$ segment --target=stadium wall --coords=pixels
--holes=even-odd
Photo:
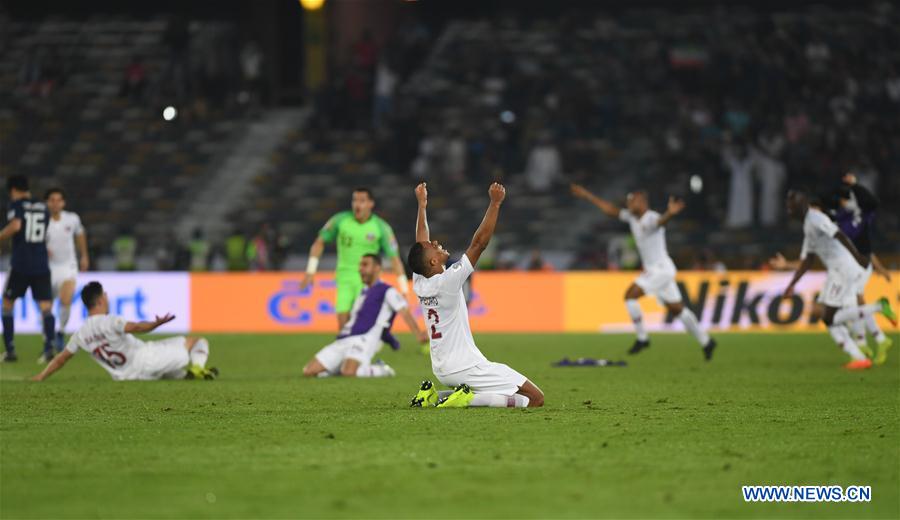
[[[113,312],[132,320],[152,319],[153,315],[172,311],[177,319],[163,328],[161,332],[271,332],[275,333],[334,332],[335,320],[333,304],[335,288],[330,272],[318,275],[313,291],[301,291],[298,285],[303,273],[211,273],[207,274],[138,272],[134,273],[80,273],[78,285],[98,279],[108,291]],[[635,272],[479,272],[474,275],[470,316],[475,332],[620,332],[632,330],[623,302],[623,293],[636,277]],[[796,295],[790,300],[779,299],[792,274],[754,271],[719,272],[679,272],[678,283],[687,303],[712,330],[769,331],[803,331],[824,330],[822,325],[812,319],[810,312],[819,289],[824,283],[825,273],[811,272],[798,284]],[[646,323],[651,331],[681,331],[681,323],[666,315],[664,308],[652,298],[642,299]],[[30,295],[15,308],[17,332],[32,333],[40,332],[40,315]],[[886,295],[900,305],[900,271],[894,271],[891,284],[874,275],[866,288],[867,302]],[[68,330],[74,330],[81,323],[86,312],[77,295]],[[397,330],[406,330],[402,320],[396,320]],[[413,305],[416,316],[421,316],[417,305]],[[386,281],[393,282],[393,277],[385,276]]]

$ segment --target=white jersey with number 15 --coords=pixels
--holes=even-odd
[[[436,377],[451,374],[468,369],[487,360],[475,344],[471,331],[465,297],[463,293],[463,285],[474,270],[469,258],[464,254],[461,259],[442,272],[429,278],[413,273],[413,289],[420,302],[424,314],[426,329],[430,337],[432,369]]]

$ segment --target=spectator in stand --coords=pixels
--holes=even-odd
[[[724,226],[734,229],[749,228],[753,223],[754,197],[753,174],[755,163],[753,155],[746,145],[741,142],[733,146],[725,146],[722,153],[722,157],[725,167],[729,170],[730,179],[726,221]]]
[[[783,206],[783,190],[786,179],[786,167],[781,158],[786,143],[783,135],[771,126],[759,134],[758,141],[758,152],[756,156],[756,173],[760,186],[759,220],[761,225],[765,227],[777,226],[781,221],[781,210]]]
[[[123,82],[120,88],[120,96],[127,98],[136,103],[143,101],[147,85],[146,68],[141,57],[136,55],[132,59],[126,69]]]
[[[392,68],[390,57],[387,53],[383,53],[375,72],[373,114],[373,126],[376,130],[380,130],[392,113],[394,92],[398,82],[398,77]]]
[[[525,179],[529,189],[535,192],[546,192],[552,187],[554,183],[563,177],[562,162],[559,150],[553,142],[548,134],[543,133],[529,154],[525,172]]]
[[[250,40],[245,43],[241,49],[240,56],[240,63],[242,82],[242,91],[239,97],[239,101],[243,103],[247,103],[254,108],[260,105],[262,98],[263,84],[262,75],[264,60],[262,50],[256,41]]]
[[[197,228],[193,231],[191,239],[188,245],[188,249],[190,256],[189,264],[191,272],[203,272],[209,269],[210,251],[211,247],[201,228]]]
[[[126,228],[122,228],[117,237],[112,244],[112,249],[116,264],[116,271],[134,271],[136,268],[137,242],[130,229]]]

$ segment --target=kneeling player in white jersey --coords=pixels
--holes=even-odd
[[[683,304],[682,297],[675,281],[676,267],[666,249],[665,227],[669,220],[683,210],[684,202],[670,197],[667,211],[662,215],[650,209],[646,192],[638,190],[627,195],[627,208],[621,209],[616,205],[596,196],[580,185],[573,184],[571,188],[573,195],[591,202],[606,214],[629,224],[638,249],[643,267],[643,272],[627,290],[625,296],[625,304],[636,330],[636,341],[628,352],[633,355],[650,346],[649,337],[643,322],[643,317],[638,299],[645,295],[656,296],[672,315],[678,318],[699,343],[706,361],[711,359],[716,343],[700,325],[695,314]]]
[[[65,328],[69,319],[73,295],[75,290],[78,271],[87,271],[89,263],[86,235],[81,220],[76,213],[65,211],[66,202],[63,190],[59,188],[52,188],[45,193],[45,200],[51,217],[47,226],[46,237],[51,277],[51,286],[54,299],[58,297],[60,302],[57,323],[56,348],[57,352],[61,351],[64,345]],[[75,243],[77,245],[78,257],[76,257]]]
[[[347,377],[386,377],[395,375],[394,369],[383,363],[371,363],[372,359],[382,346],[382,334],[391,328],[395,315],[399,313],[420,342],[427,342],[427,335],[419,327],[409,310],[406,300],[401,293],[389,285],[379,280],[381,269],[381,259],[378,255],[370,253],[363,256],[360,261],[359,272],[364,285],[362,292],[355,300],[348,320],[343,326],[336,340],[319,351],[315,356],[303,369],[303,375],[309,377],[335,375],[341,375]]]
[[[474,270],[474,266],[487,246],[496,226],[500,206],[505,197],[505,188],[496,182],[489,188],[490,202],[487,211],[468,248],[460,260],[445,269],[449,254],[437,241],[431,242],[426,216],[427,196],[426,186],[423,182],[415,188],[418,205],[416,240],[409,253],[408,261],[413,273],[413,288],[425,313],[426,329],[430,326],[430,339],[432,370],[440,382],[456,389],[452,391],[437,392],[431,381],[424,381],[411,406],[465,407],[469,406],[498,407],[541,407],[545,399],[540,389],[521,374],[504,364],[489,362],[476,346],[471,332],[463,286]]]
[[[42,381],[64,366],[79,349],[89,352],[97,363],[107,371],[115,381],[130,380],[189,379],[215,379],[219,372],[214,368],[205,369],[209,353],[209,344],[205,338],[178,336],[156,341],[145,342],[136,338],[132,333],[147,333],[172,320],[174,316],[168,314],[151,322],[129,322],[121,317],[108,315],[109,307],[108,297],[99,282],[94,281],[87,284],[82,290],[81,296],[89,315],[82,326],[70,339],[65,349],[50,361],[41,373],[33,377],[33,381]]]
[[[887,298],[881,298],[877,304],[858,305],[857,293],[866,273],[865,268],[868,264],[868,259],[862,256],[850,240],[827,215],[810,205],[808,196],[800,191],[793,190],[788,193],[786,204],[789,215],[803,222],[804,238],[801,251],[801,263],[783,295],[787,299],[793,296],[794,286],[813,265],[814,256],[818,256],[827,269],[825,284],[818,301],[825,306],[823,319],[833,339],[851,359],[844,367],[851,370],[867,369],[873,364],[860,349],[845,325],[880,312],[896,326],[898,318],[891,308]]]

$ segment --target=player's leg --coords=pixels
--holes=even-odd
[[[672,287],[662,293],[661,298],[665,304],[670,313],[681,321],[686,330],[695,338],[703,350],[704,358],[708,361],[712,358],[713,352],[717,345],[715,340],[709,336],[708,332],[702,326],[694,312],[689,308],[685,306],[678,293],[677,286],[672,282]],[[679,301],[670,301],[677,297]]]
[[[61,282],[58,287],[59,308],[56,341],[56,347],[57,351],[61,351],[63,347],[65,329],[68,323],[70,316],[72,301],[76,285],[76,280],[72,277]]]
[[[870,367],[871,363],[859,348],[851,336],[847,328],[834,322],[834,317],[840,309],[826,302],[823,316],[823,321],[826,325],[831,336],[837,345],[846,353],[850,356],[851,360],[844,366],[849,369],[862,369]],[[828,286],[827,280],[825,285]]]
[[[870,314],[858,321],[863,323],[865,331],[872,336],[876,343],[876,349],[873,358],[875,365],[881,365],[885,363],[887,358],[887,353],[893,344],[893,341],[884,333],[876,322],[874,314]],[[864,306],[865,304],[863,295],[860,293],[857,299],[857,306]]]
[[[209,378],[209,375],[218,376],[218,369],[212,368],[207,369],[206,366],[210,352],[210,346],[208,340],[202,337],[196,337],[190,336],[185,338],[185,347],[188,351],[190,362],[190,370],[196,374],[198,373],[205,378]]]
[[[339,339],[324,347],[320,351],[315,354],[314,358],[303,367],[303,374],[306,377],[312,377],[338,374],[346,353],[350,346],[348,338]]]
[[[38,360],[39,363],[45,363],[51,361],[54,355],[54,348],[56,337],[55,317],[52,312],[52,291],[50,273],[48,272],[43,275],[38,275],[31,277],[29,284],[31,288],[33,297],[37,302],[42,315],[44,342],[44,347],[42,355]]]
[[[350,312],[356,298],[362,290],[362,282],[358,272],[353,275],[339,275],[336,279],[337,288],[335,308],[338,322],[338,330],[340,331],[350,318]]]
[[[460,376],[455,378],[461,381],[453,393],[440,401],[437,407],[541,407],[545,401],[541,390],[524,376],[505,364],[500,363],[486,362],[466,371]],[[452,381],[442,380],[445,384]]]
[[[628,352],[630,354],[636,354],[649,346],[649,338],[643,320],[643,315],[638,299],[645,295],[644,289],[638,283],[644,275],[642,274],[626,291],[624,299],[627,311],[635,327],[636,338],[635,342]]]
[[[21,298],[27,290],[27,281],[25,277],[14,271],[10,271],[7,275],[3,291],[2,314],[3,335],[5,348],[1,361],[6,362],[13,362],[18,360],[15,350],[14,340],[15,336],[14,317],[14,306],[16,299]]]
[[[390,366],[382,362],[378,363],[372,363],[371,361],[380,347],[380,337],[374,341],[366,342],[358,340],[350,347],[345,358],[342,363],[340,370],[341,375],[347,377],[391,377],[397,374]]]

